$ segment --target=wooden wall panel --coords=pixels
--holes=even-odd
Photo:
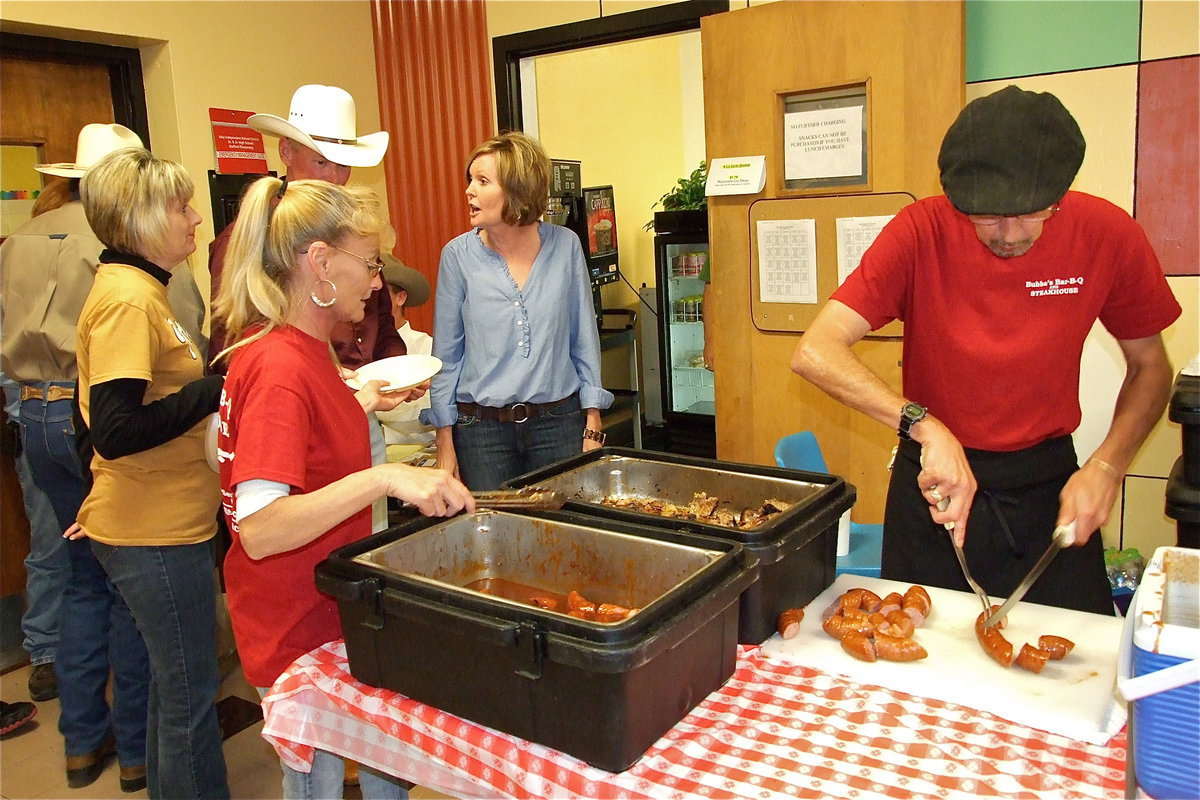
[[[962,107],[964,79],[963,4],[918,2],[798,2],[774,3],[705,18],[702,23],[707,154],[708,158],[767,154],[766,187],[762,194],[710,199],[710,229],[714,300],[711,308],[719,333],[717,345],[717,447],[719,459],[770,464],[775,443],[782,435],[806,428],[815,431],[831,470],[859,487],[859,501],[852,515],[857,521],[881,522],[886,486],[886,466],[896,433],[839,404],[790,372],[789,363],[797,336],[756,331],[750,315],[750,204],[759,198],[795,195],[782,191],[782,155],[776,151],[779,93],[870,81],[871,192],[907,192],[919,198],[940,192],[935,159],[942,135]],[[855,348],[860,357],[890,384],[899,388],[899,341],[864,341]]]
[[[483,0],[465,0],[449,3],[438,0],[406,0],[402,2],[372,1],[381,123],[392,134],[385,169],[391,217],[398,238],[393,252],[410,266],[426,275],[435,289],[438,262],[442,245],[469,227],[465,197],[465,159],[474,147],[496,132],[492,107],[487,26]],[[415,330],[433,330],[433,302],[414,308],[408,316]]]

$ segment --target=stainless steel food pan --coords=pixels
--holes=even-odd
[[[574,589],[595,602],[612,602],[626,607],[642,609],[711,567],[724,553],[580,524],[495,511],[485,511],[448,519],[353,558],[359,564],[506,604],[515,602],[463,588],[468,584],[485,578],[499,578],[564,594]]]

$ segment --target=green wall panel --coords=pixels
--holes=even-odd
[[[1140,0],[966,0],[966,81],[972,82],[1132,63],[1138,61]]]

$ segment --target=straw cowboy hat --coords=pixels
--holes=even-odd
[[[137,134],[123,125],[94,123],[83,126],[78,136],[75,162],[61,162],[35,165],[35,169],[42,173],[59,177],[76,178],[82,177],[88,169],[107,154],[119,149],[145,146]]]
[[[293,93],[288,120],[270,114],[254,114],[247,120],[248,126],[261,133],[276,137],[290,139],[319,153],[336,164],[353,167],[374,167],[381,161],[389,143],[389,134],[385,131],[358,137],[356,131],[356,110],[354,98],[346,91],[337,87],[321,85],[303,85]]]
[[[412,308],[423,304],[428,301],[431,293],[431,286],[425,276],[416,270],[404,264],[397,258],[387,253],[381,253],[381,258],[385,265],[382,276],[385,283],[393,284],[407,292],[408,296],[405,302],[405,308]]]

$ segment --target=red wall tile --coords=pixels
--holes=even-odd
[[[1200,109],[1200,57],[1190,56],[1140,64],[1137,133],[1137,151],[1134,214],[1146,231],[1167,275],[1200,275],[1200,140],[1198,136]]]

